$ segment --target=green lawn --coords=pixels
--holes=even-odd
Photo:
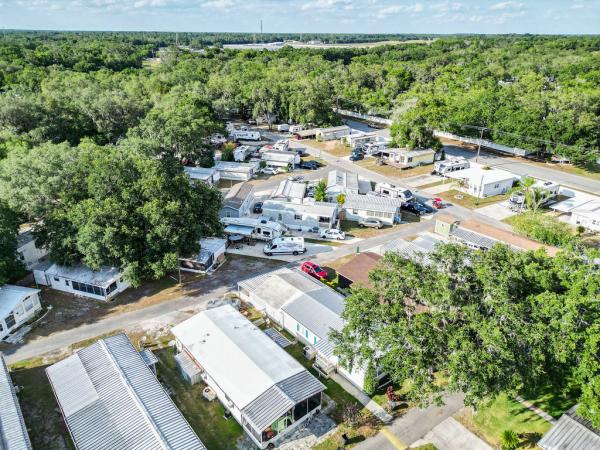
[[[535,448],[535,444],[552,425],[505,394],[502,394],[488,404],[482,407],[474,413],[468,409],[463,413],[459,414],[456,418],[468,428],[494,446],[500,447],[501,441],[501,435],[504,430],[511,430],[522,436],[521,448]]]
[[[552,416],[557,419],[563,414],[576,404],[579,393],[574,391],[572,392],[561,393],[549,386],[545,386],[535,389],[534,391],[521,393],[521,396]]]
[[[158,378],[174,391],[173,400],[207,448],[217,450],[226,450],[235,449],[237,441],[244,433],[241,427],[234,418],[224,419],[224,408],[218,400],[209,402],[201,396],[205,385],[201,383],[191,386],[182,378],[177,368],[175,360],[175,348],[169,347],[155,352],[160,361],[158,368]]]
[[[361,228],[356,221],[342,220],[340,229],[345,232],[348,237],[369,238],[377,235],[395,230],[397,226],[384,225],[382,229],[364,227],[366,228]]]
[[[509,198],[509,194],[499,195],[479,199],[456,189],[453,189],[437,194],[443,199],[448,202],[471,209],[479,208],[506,200]]]

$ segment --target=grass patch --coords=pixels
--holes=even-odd
[[[346,245],[339,241],[335,240],[325,240],[310,238],[304,238],[305,243],[310,243],[324,245],[332,246],[337,247]]]
[[[236,448],[236,442],[244,433],[241,427],[233,417],[227,420],[223,417],[225,410],[221,403],[217,400],[209,402],[202,397],[202,392],[206,385],[201,383],[191,386],[182,378],[177,368],[175,360],[175,348],[169,347],[155,352],[160,362],[158,369],[158,378],[170,388],[174,394],[172,398],[175,403],[207,448],[218,450],[227,450]]]
[[[66,426],[64,422],[51,387],[45,372],[45,366],[41,365],[36,367],[24,368],[19,364],[13,366],[11,377],[14,384],[23,388],[18,395],[22,411],[32,444],[34,449],[56,450],[69,449],[75,449]],[[20,366],[20,369],[13,369]]]
[[[359,238],[368,238],[396,230],[398,226],[394,226],[386,225],[381,229],[364,227],[365,228],[359,227],[358,222],[347,220],[342,220],[340,229],[348,235]]]
[[[552,425],[516,401],[512,399],[506,394],[502,394],[475,412],[468,408],[463,409],[456,417],[462,424],[489,443],[498,448],[501,446],[501,433],[506,430],[511,430],[522,436],[521,448],[535,448],[535,443],[540,439],[542,435],[550,429]]]
[[[564,393],[558,392],[550,385],[546,385],[530,391],[526,391],[521,394],[523,398],[527,400],[556,419],[558,418],[576,404],[579,394],[576,390],[563,392]]]
[[[377,165],[377,159],[373,157],[367,157],[367,158],[354,162],[358,165],[372,171],[391,178],[407,178],[418,175],[430,174],[432,170],[432,165],[427,165],[419,166],[412,168],[402,170],[388,165]],[[419,187],[420,190],[423,187]]]
[[[456,189],[451,189],[451,190],[437,194],[444,200],[453,204],[462,206],[471,209],[479,208],[507,200],[509,198],[509,194],[497,195],[479,199]],[[462,196],[462,198],[456,198],[456,196]]]
[[[422,190],[425,189],[438,186],[445,184],[449,184],[452,182],[450,181],[444,180],[441,180],[437,181],[429,183],[422,185],[416,186],[416,189]]]

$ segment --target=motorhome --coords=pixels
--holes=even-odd
[[[273,146],[273,150],[278,151],[288,151],[289,149],[289,140],[287,139],[283,139],[285,140],[280,140],[276,142]]]
[[[279,237],[271,240],[264,245],[263,252],[266,256],[271,256],[275,254],[289,254],[296,255],[304,253],[307,251],[304,241],[304,237]]]
[[[447,173],[453,172],[458,170],[469,169],[470,165],[469,161],[464,158],[460,157],[458,158],[453,158],[445,160],[435,162],[434,167],[434,173],[440,175],[444,175]]]
[[[405,188],[391,184],[387,183],[376,183],[374,191],[378,194],[386,197],[393,198],[399,198],[401,201],[406,202],[413,200],[414,197],[411,191]]]
[[[231,138],[237,141],[238,140],[244,140],[259,141],[261,140],[261,136],[259,131],[254,131],[239,129],[241,130],[235,130],[231,132]]]
[[[365,154],[370,156],[378,154],[389,147],[390,143],[389,141],[378,141],[376,142],[370,142],[365,144],[364,143],[362,148]]]
[[[262,217],[256,218],[245,217],[239,218],[225,217],[221,219],[221,223],[225,226],[224,232],[228,235],[239,235],[254,239],[266,241],[283,236],[287,231],[287,227],[279,222],[272,221],[267,218]]]
[[[258,148],[253,146],[242,145],[234,149],[234,160],[237,162],[244,162],[248,156],[255,152]]]

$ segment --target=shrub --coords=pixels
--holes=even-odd
[[[221,160],[224,161],[234,161],[234,154],[235,144],[230,142],[228,142],[223,145],[221,156]]]
[[[519,445],[519,438],[515,431],[510,430],[506,430],[502,432],[501,438],[501,442],[502,450],[515,450]]]
[[[368,365],[364,378],[364,382],[363,389],[366,394],[370,396],[374,394],[377,388],[376,372],[375,368],[372,363]]]
[[[560,246],[564,246],[572,242],[575,238],[568,224],[561,221],[554,217],[537,212],[529,211],[514,217],[512,222],[513,226],[516,231],[529,237],[530,238],[549,245]]]

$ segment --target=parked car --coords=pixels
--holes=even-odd
[[[363,160],[364,158],[364,154],[360,152],[354,152],[350,155],[349,159],[350,161],[354,161]]]
[[[327,272],[321,268],[321,267],[314,263],[309,261],[305,262],[301,265],[301,270],[306,273],[318,279],[326,278],[327,276]]]
[[[274,175],[280,173],[280,169],[278,168],[269,167],[265,167],[259,170],[261,171],[258,171],[262,174],[270,175]]]
[[[345,234],[343,231],[333,228],[331,229],[325,229],[320,232],[320,237],[325,239],[329,239],[344,240],[345,238]]]
[[[359,227],[364,227],[381,229],[384,225],[382,221],[378,219],[369,217],[368,218],[364,218],[359,220]]]
[[[405,202],[407,203],[402,203],[401,208],[401,210],[409,212],[419,216],[427,213],[430,212],[428,208],[421,204],[417,202]]]
[[[316,170],[320,167],[320,163],[316,161],[312,160],[308,160],[310,161],[305,161],[300,164],[301,169]]]
[[[261,201],[257,202],[256,202],[253,207],[253,213],[260,214],[262,214],[263,210],[263,202]]]

